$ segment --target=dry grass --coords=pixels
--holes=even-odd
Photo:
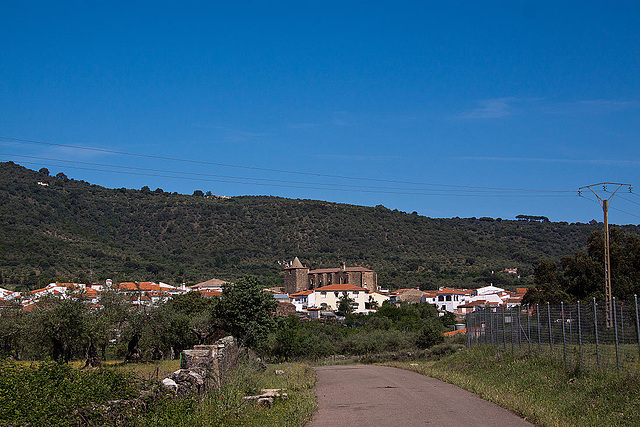
[[[412,370],[457,385],[518,414],[535,424],[553,426],[640,426],[640,376],[627,373],[619,375],[614,371],[599,371],[581,372],[577,370],[567,370],[557,359],[528,353],[513,354],[489,347],[475,347],[435,361],[404,363],[390,363],[389,365]]]

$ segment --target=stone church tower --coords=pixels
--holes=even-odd
[[[302,265],[298,257],[295,258],[291,265],[284,269],[285,274],[284,287],[284,293],[291,294],[309,289],[309,268]]]

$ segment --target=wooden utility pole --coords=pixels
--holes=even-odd
[[[609,238],[608,215],[609,201],[621,187],[628,186],[631,192],[631,187],[629,184],[611,183],[606,182],[583,187],[579,188],[579,195],[582,195],[582,191],[585,189],[589,189],[598,199],[602,207],[604,215],[604,260],[605,282],[606,316],[606,324],[607,328],[611,328],[613,325],[613,302],[611,281],[610,260]],[[602,192],[608,192],[607,186],[618,186],[607,199],[602,197],[592,188],[595,187],[602,186]]]

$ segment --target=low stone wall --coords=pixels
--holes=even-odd
[[[212,345],[198,345],[190,350],[184,350],[181,354],[181,362],[180,369],[163,380],[163,385],[180,396],[193,392],[201,393],[205,390],[219,388],[224,382],[229,372],[236,367],[240,356],[238,345],[234,337],[228,336],[217,341]]]

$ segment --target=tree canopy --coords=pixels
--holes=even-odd
[[[337,267],[341,262],[375,269],[381,286],[392,288],[419,287],[430,290],[442,286],[475,287],[500,279],[502,287],[512,288],[532,285],[534,267],[539,259],[546,258],[559,262],[561,256],[583,249],[591,231],[601,229],[599,224],[575,224],[483,218],[436,219],[389,209],[383,206],[367,207],[312,200],[298,200],[261,196],[247,196],[224,199],[203,196],[203,190],[196,190],[197,196],[174,194],[161,191],[126,189],[109,189],[72,179],[60,179],[10,163],[0,163],[0,275],[3,286],[17,286],[19,290],[34,289],[52,281],[101,282],[109,278],[115,281],[162,281],[170,283],[197,283],[215,277],[232,281],[246,274],[253,274],[266,284],[282,284],[282,262],[297,256],[312,268]],[[490,273],[516,267],[521,278]],[[638,226],[624,226],[624,233],[638,235]]]
[[[548,302],[555,303],[595,298],[599,300],[604,300],[604,239],[601,231],[593,231],[589,238],[586,250],[580,250],[571,255],[562,256],[559,262],[545,258],[539,262],[535,271],[535,285],[527,294],[523,300],[524,303],[537,303]],[[636,294],[640,293],[640,238],[636,235],[624,233],[619,227],[611,227],[610,232],[610,255],[612,292],[613,296],[621,300],[632,300]]]

